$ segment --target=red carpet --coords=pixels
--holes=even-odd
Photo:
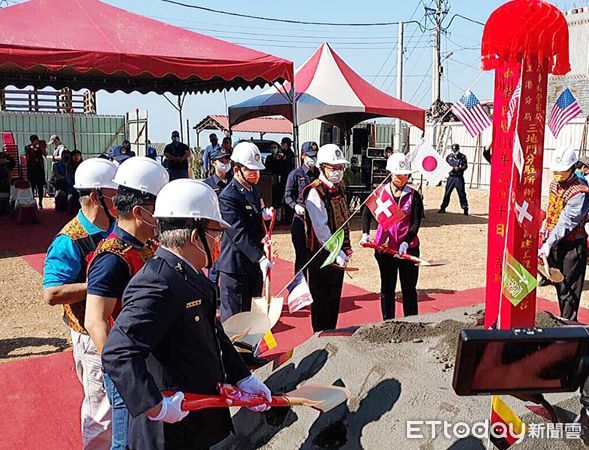
[[[79,413],[81,401],[81,388],[74,371],[71,351],[63,353],[0,364],[0,399],[4,400],[0,409],[0,423],[4,425],[0,438],[0,449],[76,449],[81,447],[79,428]],[[5,217],[0,218],[0,248],[20,255],[36,270],[41,274],[45,251],[52,238],[68,218],[54,212],[44,211],[40,214],[42,224],[17,228],[12,221]],[[344,289],[338,324],[340,328],[380,321],[381,315],[378,295],[346,283]],[[279,346],[266,356],[271,356],[291,349],[312,335],[308,309],[289,316],[287,312],[273,330]],[[421,295],[419,309],[422,314],[483,303],[484,288],[461,291],[447,291]],[[281,260],[273,272],[273,281],[275,294],[292,276],[292,264]],[[558,304],[539,298],[538,309],[558,313]],[[581,309],[580,320],[584,323],[589,322],[589,310]],[[397,303],[397,315],[402,316],[401,304]],[[353,281],[346,277],[346,282]]]

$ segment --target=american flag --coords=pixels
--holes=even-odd
[[[509,108],[507,116],[508,122],[508,127],[511,127],[513,117],[517,114],[517,110],[521,94],[521,79],[520,81],[515,89],[509,102]]]
[[[471,136],[475,137],[492,125],[491,119],[485,111],[476,96],[470,91],[466,91],[459,101],[452,106],[452,111],[461,121],[464,124]]]
[[[551,111],[548,126],[555,138],[557,137],[563,127],[570,121],[582,112],[580,106],[571,92],[567,87],[560,95]]]

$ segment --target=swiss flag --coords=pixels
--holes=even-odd
[[[392,195],[386,187],[386,185],[382,185],[371,194],[366,202],[366,206],[368,207],[379,224],[385,229],[389,229],[406,216],[403,211],[399,208]]]
[[[429,185],[435,186],[439,184],[443,179],[453,169],[438,152],[430,145],[424,142],[416,149],[411,152],[408,156],[412,164],[412,168],[414,172],[418,172],[423,175],[424,180],[428,182]]]

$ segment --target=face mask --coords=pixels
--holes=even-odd
[[[216,163],[216,167],[219,171],[220,172],[224,174],[226,173],[230,170],[231,166],[231,164],[229,163],[222,163],[218,162],[220,163]]]
[[[342,181],[343,177],[343,171],[341,170],[333,170],[328,178],[329,181],[334,184],[338,184]]]
[[[305,165],[306,165],[310,168],[314,168],[316,164],[316,159],[312,157],[308,157],[308,156],[304,158]]]
[[[258,183],[260,179],[260,172],[258,171],[252,171],[245,175],[244,177],[246,181],[252,185],[254,185]]]
[[[392,182],[396,187],[401,188],[405,186],[407,182],[409,177],[406,175],[392,175]]]
[[[209,240],[213,242],[213,246],[212,244],[211,246],[209,241],[209,248],[211,255],[212,262],[211,260],[210,263],[211,265],[218,259],[221,253],[221,237],[215,237],[205,232],[205,235],[211,239]]]
[[[179,142],[180,140],[179,136],[173,136],[172,139],[173,142]]]
[[[138,207],[149,217],[153,220],[153,222],[144,220],[141,216],[139,219],[142,223],[151,228],[157,228],[157,224],[154,218],[153,219],[153,214],[146,209],[140,206]]]

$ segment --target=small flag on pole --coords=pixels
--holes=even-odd
[[[454,103],[451,109],[454,114],[460,119],[472,137],[476,137],[484,130],[492,125],[492,120],[486,112],[475,95],[468,89],[463,95],[458,102]]]
[[[574,118],[582,112],[580,106],[571,92],[567,87],[560,95],[551,111],[548,123],[548,126],[555,138],[557,137],[563,127]]]
[[[325,247],[330,253],[321,267],[321,269],[333,263],[336,259],[338,255],[342,248],[344,239],[344,230],[340,229],[329,238],[325,245]]]
[[[288,295],[287,302],[289,310],[291,314],[309,305],[313,302],[309,287],[302,271],[301,271],[287,287]]]
[[[448,174],[453,169],[440,154],[429,144],[424,143],[413,152],[415,152],[412,163],[412,169],[417,172],[423,175],[423,179],[431,186],[437,186]]]
[[[265,352],[273,349],[277,346],[277,342],[270,330],[268,330],[264,336],[256,346],[253,350],[254,358]]]
[[[489,440],[500,450],[506,450],[514,444],[521,442],[525,436],[526,430],[526,426],[522,421],[505,402],[503,402],[499,396],[492,396],[492,409],[490,421],[493,432],[489,433]]]

